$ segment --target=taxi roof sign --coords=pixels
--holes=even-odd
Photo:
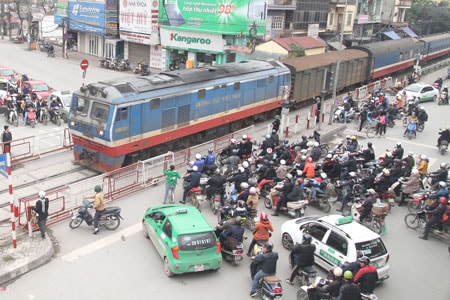
[[[353,217],[351,216],[345,216],[347,217],[342,217],[337,219],[336,221],[336,225],[342,225],[352,223],[353,219]]]
[[[185,208],[180,208],[176,210],[176,214],[187,214],[188,212],[189,211]]]

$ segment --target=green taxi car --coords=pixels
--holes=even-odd
[[[48,101],[49,105],[55,99],[61,104],[63,108],[61,112],[61,119],[65,122],[63,123],[67,123],[69,114],[70,106],[72,98],[72,94],[69,90],[66,90],[62,91],[56,91],[51,94],[50,95],[47,101]]]
[[[170,277],[179,274],[209,270],[218,270],[221,266],[222,262],[221,249],[220,244],[216,237],[213,229],[197,208],[191,206],[177,205],[159,205],[151,207],[147,210],[142,221],[143,231],[144,236],[150,239],[158,253],[164,262],[164,268],[166,275]]]

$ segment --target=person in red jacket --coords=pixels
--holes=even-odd
[[[306,161],[306,163],[303,170],[303,175],[307,178],[314,178],[315,174],[315,166],[312,158],[310,157],[308,157]]]
[[[268,241],[271,235],[271,234],[274,230],[271,223],[268,218],[268,214],[266,212],[262,212],[260,215],[260,222],[256,224],[253,234],[253,238],[251,243],[248,249],[247,254],[250,258],[253,248],[257,242],[258,241]]]
[[[375,284],[378,280],[378,274],[376,268],[370,265],[370,260],[367,256],[363,256],[358,259],[361,267],[354,277],[353,279],[355,284],[358,284],[361,290],[361,293],[368,294],[372,294],[375,288]]]

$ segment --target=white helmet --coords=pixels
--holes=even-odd
[[[293,175],[289,173],[287,175],[286,173],[286,177],[288,180],[292,180],[293,179]]]
[[[411,170],[411,173],[414,174],[418,174],[419,173],[418,169],[415,168]]]
[[[440,181],[439,183],[439,187],[440,185],[443,189],[444,188],[447,186],[447,183],[443,181]]]
[[[198,171],[198,166],[194,165],[192,168],[193,171]]]
[[[443,168],[447,168],[448,164],[444,162],[440,164],[440,167]]]
[[[242,173],[246,170],[242,167],[239,167],[238,170],[241,174]]]
[[[414,156],[414,152],[413,151],[409,151],[408,154],[408,156]]]
[[[201,158],[201,156],[198,152],[195,156],[195,159],[200,160]]]
[[[319,147],[320,144],[318,142],[314,142],[314,147]]]
[[[285,165],[286,163],[287,162],[283,159],[281,159],[280,162],[281,165]]]
[[[355,177],[356,175],[356,173],[355,172],[351,172],[348,174],[352,177]]]
[[[44,198],[46,195],[45,191],[39,191],[38,195],[39,195],[40,198]]]
[[[423,154],[420,156],[420,159],[424,160],[427,159],[427,156]]]
[[[297,176],[300,177],[304,174],[303,173],[301,170],[297,170]]]
[[[242,137],[242,140],[246,140],[247,139],[247,135],[244,134]]]
[[[321,178],[326,179],[327,178],[327,174],[325,172],[321,172],[323,173],[320,173]]]
[[[247,161],[243,161],[242,165],[244,168],[248,168],[249,167],[249,163]]]
[[[242,182],[240,185],[241,188],[244,189],[248,189],[249,187],[248,183],[246,182]]]

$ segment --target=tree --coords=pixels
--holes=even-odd
[[[441,3],[437,4],[430,0],[414,0],[411,9],[407,10],[406,20],[416,32],[420,35],[427,35],[429,34],[445,32],[450,30],[450,21],[449,23],[450,16],[449,1],[442,1]]]

